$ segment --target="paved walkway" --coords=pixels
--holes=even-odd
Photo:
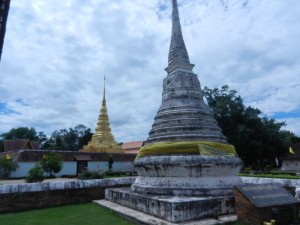
[[[18,179],[16,180],[0,180],[0,185],[9,184],[19,184],[26,183],[24,179]],[[78,179],[75,178],[55,178],[51,179],[46,179],[42,182],[52,182],[56,181],[54,182],[61,181],[73,181]]]

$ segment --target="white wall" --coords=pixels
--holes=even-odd
[[[34,162],[18,162],[19,167],[18,167],[16,171],[11,174],[11,178],[26,177],[28,173],[29,170],[34,167],[36,163]],[[56,176],[69,175],[76,175],[77,162],[65,162],[64,161],[62,170],[58,173],[57,172]]]
[[[284,160],[282,163],[282,165],[281,170],[285,170],[300,171],[300,159],[299,161],[297,160],[292,160],[294,161],[288,160]]]
[[[29,170],[34,167],[36,163],[34,162],[18,162],[19,167],[18,167],[16,171],[11,174],[11,178],[13,178],[26,177],[28,173]],[[68,175],[72,175],[76,176],[77,162],[75,161],[73,162],[65,162],[64,161],[62,170],[58,173],[57,172],[56,176]],[[133,169],[133,163],[131,162],[114,162],[113,165],[112,170],[115,171],[127,171],[131,172]],[[88,162],[88,169],[91,170],[95,170],[97,169],[105,171],[108,170],[108,163],[106,160],[105,162],[101,161],[92,161]]]
[[[133,163],[131,162],[114,162],[112,166],[112,170],[115,171],[129,171],[129,172],[133,170]],[[105,171],[108,170],[108,162],[98,161],[92,161],[88,162],[88,170],[101,170]]]
[[[34,162],[18,162],[18,166],[19,166],[16,171],[11,174],[12,179],[14,177],[26,177],[29,170],[34,167],[36,163]]]

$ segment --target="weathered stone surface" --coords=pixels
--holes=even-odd
[[[162,103],[153,123],[149,136],[145,143],[146,144],[157,142],[182,141],[210,141],[226,143],[226,139],[218,126],[216,121],[206,104],[204,103],[199,80],[192,70],[194,66],[190,62],[182,34],[178,10],[177,1],[173,0],[172,27],[172,33],[169,54],[168,66],[166,70],[168,74],[163,83],[163,88]]]
[[[193,155],[173,153],[172,155],[161,152],[160,156],[146,156],[138,158],[134,163],[138,176],[131,190],[119,189],[110,189],[106,191],[106,199],[114,202],[172,222],[181,222],[206,217],[214,217],[218,215],[234,213],[234,207],[233,186],[242,183],[237,175],[243,162],[237,157],[213,156],[199,155],[197,150]],[[182,35],[180,24],[177,1],[173,0],[172,26],[172,35],[169,54],[169,63],[166,69],[168,74],[163,83],[162,103],[158,111],[145,145],[161,142],[186,142],[193,141],[200,142],[207,141],[221,143],[228,143],[207,105],[204,103],[199,80],[192,70],[194,65],[190,63]]]
[[[139,193],[148,194],[148,193],[181,196],[222,196],[233,195],[232,191],[233,185],[243,184],[241,178],[237,176],[238,173],[242,164],[241,160],[237,157],[218,157],[195,155],[190,155],[188,156],[158,156],[138,158],[135,162],[135,166],[139,176],[137,178],[135,182],[132,186],[132,190]]]
[[[111,201],[122,205],[128,207],[147,213],[147,214],[156,216],[165,220],[177,223],[201,218],[210,217],[217,217],[224,214],[230,214],[235,212],[234,207],[234,197],[186,197],[166,196],[148,195],[140,194],[133,192],[128,188],[119,188],[117,189],[106,189],[105,198]]]
[[[300,180],[296,179],[287,179],[275,178],[271,178],[253,177],[242,177],[242,181],[245,183],[256,184],[264,184],[273,183],[278,184],[284,187],[300,187]]]
[[[134,182],[135,178],[117,178],[113,179],[93,180],[79,181],[57,182],[30,184],[2,185],[0,187],[0,212],[12,212],[40,208],[44,208],[63,205],[89,202],[96,199],[100,199],[104,198],[105,190],[106,188],[121,187],[129,187]]]
[[[191,72],[183,71],[178,69],[170,74],[164,79],[162,101],[160,108],[156,116],[147,140],[145,143],[177,141],[210,141],[226,143],[226,139],[217,124],[217,123],[207,105],[204,103],[199,82],[197,76]]]
[[[35,192],[58,190],[77,189],[89,188],[98,187],[109,187],[117,185],[130,185],[134,182],[136,178],[134,177],[125,177],[123,178],[100,179],[96,180],[88,180],[66,181],[49,182],[41,183],[33,183],[15,184],[1,185],[0,188],[0,196],[3,194],[21,193],[30,192],[30,193]]]
[[[113,211],[121,216],[126,219],[136,224],[151,225],[178,225],[178,223],[175,223],[164,220],[160,218],[156,217],[153,216],[140,211],[135,210],[112,202],[107,200],[95,200],[97,201],[92,201],[94,202]],[[236,215],[234,214],[231,214],[227,215],[222,215],[217,218],[203,218],[195,220],[183,222],[180,223],[180,225],[206,225],[225,224],[236,221],[237,219]]]

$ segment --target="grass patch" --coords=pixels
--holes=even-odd
[[[284,174],[269,174],[261,173],[251,174],[241,173],[238,175],[248,177],[256,177],[269,178],[273,178],[290,179],[300,179],[300,177],[299,176]]]
[[[34,210],[16,213],[12,213],[0,214],[0,224],[11,225],[69,225],[106,225],[110,224],[127,225],[132,225],[133,223],[127,221],[116,214],[110,210],[100,206],[94,203],[87,203],[83,204],[64,206],[45,209]]]
[[[81,204],[65,206],[56,207],[44,209],[32,210],[23,212],[13,213],[0,214],[0,224],[11,225],[75,225],[112,225],[116,224],[121,225],[133,225],[135,224],[124,219],[115,213],[110,210],[100,206],[94,203],[87,203],[85,204]],[[223,225],[246,225],[245,223],[237,221],[238,222],[230,222]]]

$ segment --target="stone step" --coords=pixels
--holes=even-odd
[[[130,208],[125,207],[107,200],[95,200],[92,202],[94,202],[98,204],[115,212],[124,218],[137,224],[148,225],[175,225],[180,223],[176,223],[169,222],[164,220],[144,213]],[[184,222],[183,222],[179,224],[182,225],[208,225],[223,224],[236,221],[237,219],[236,215],[232,214],[231,215],[221,216],[217,219],[219,220],[213,219],[204,219],[192,221]]]

